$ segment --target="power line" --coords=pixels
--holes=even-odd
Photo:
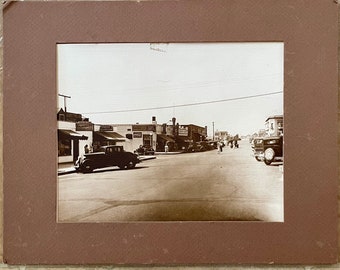
[[[283,91],[275,91],[277,92],[273,92],[255,95],[246,96],[233,98],[217,100],[193,103],[174,105],[145,108],[134,109],[118,110],[113,111],[93,112],[85,112],[82,114],[111,114],[115,113],[134,112],[141,111],[156,110],[173,108],[178,107],[185,107],[210,104],[216,103],[227,102],[231,101],[242,100],[267,96],[283,93]]]

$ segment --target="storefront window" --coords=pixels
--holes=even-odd
[[[71,140],[69,139],[64,139],[60,140],[59,138],[58,145],[58,156],[71,156]]]

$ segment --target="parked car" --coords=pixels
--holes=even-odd
[[[218,147],[218,141],[209,141],[209,145],[211,146],[211,149],[217,149]]]
[[[136,164],[140,162],[137,155],[133,153],[124,151],[123,146],[118,146],[112,145],[110,146],[105,146],[100,148],[99,152],[89,153],[79,157],[75,165],[76,170],[82,172],[87,173],[91,172],[95,169],[109,167],[113,166],[117,166],[121,169],[129,169],[134,168]]]
[[[282,161],[283,159],[283,136],[272,136],[268,137],[258,137],[254,138],[251,145],[253,150],[254,156],[257,161],[264,161],[265,164],[268,165],[275,161]]]
[[[155,154],[155,150],[150,146],[141,145],[141,146],[134,151],[134,153],[138,154],[139,155],[153,155]]]
[[[201,142],[196,142],[189,144],[188,149],[187,147],[187,152],[202,152],[211,150],[215,149],[214,144],[208,141],[199,141]],[[216,147],[217,149],[217,146]]]

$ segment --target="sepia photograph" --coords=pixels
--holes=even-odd
[[[206,221],[229,221],[284,222],[284,99],[284,42],[203,42],[199,43],[113,43],[57,44],[57,147],[58,151],[57,166],[57,222],[62,223]]]

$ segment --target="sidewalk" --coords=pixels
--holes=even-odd
[[[155,155],[175,155],[185,153],[182,151],[179,151],[175,152],[155,152]]]
[[[70,163],[62,163],[58,164],[58,175],[60,175],[72,173],[76,172],[76,170],[73,163],[69,162]]]

